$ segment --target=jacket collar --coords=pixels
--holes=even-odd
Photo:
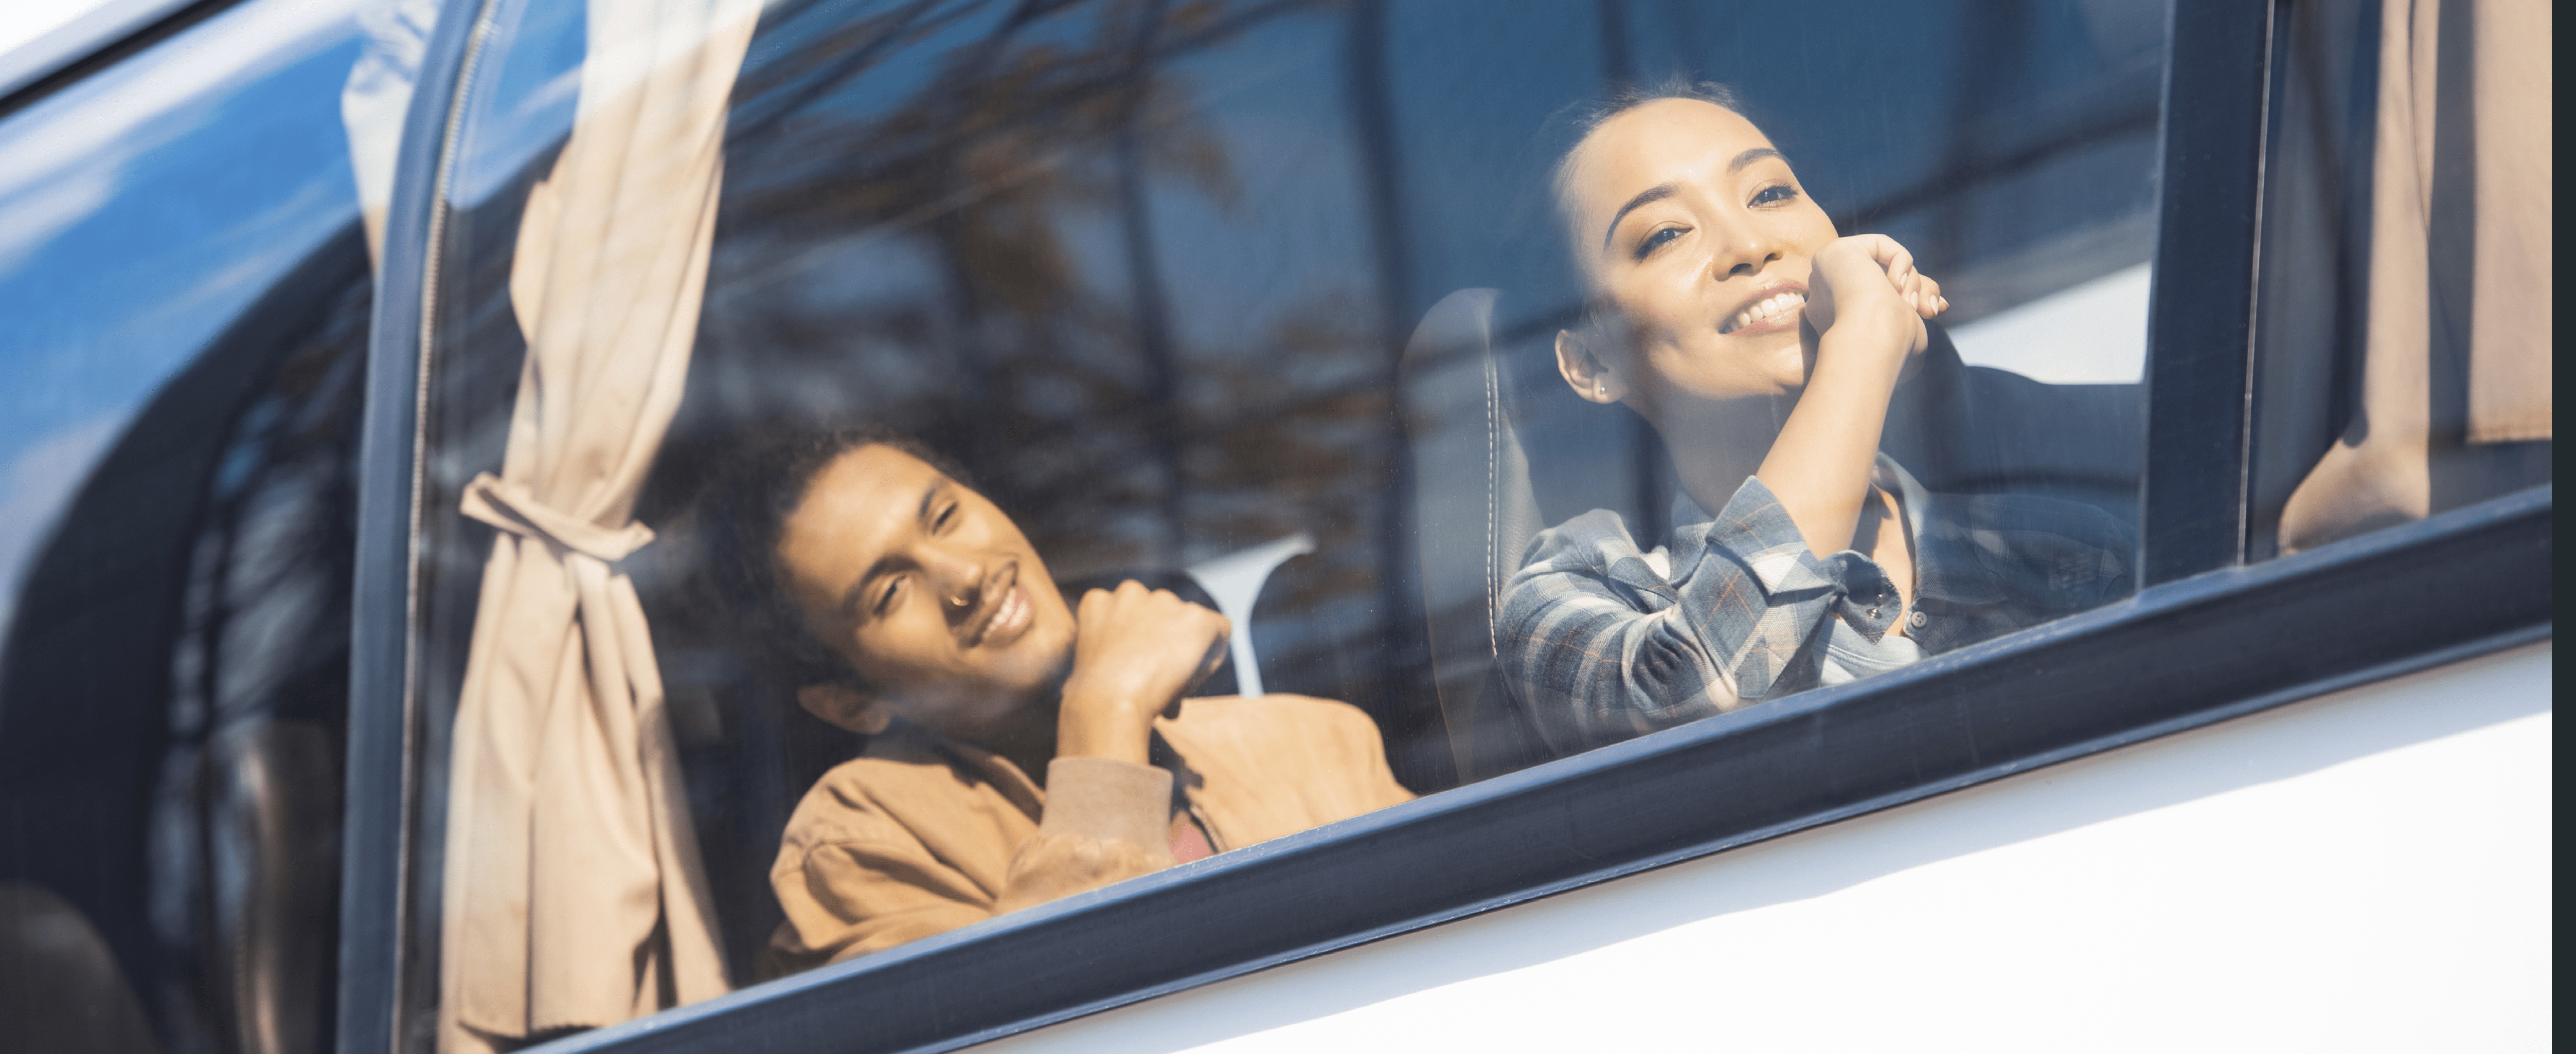
[[[868,755],[898,759],[939,759],[969,778],[987,782],[1034,821],[1043,813],[1044,791],[1030,776],[1008,759],[974,745],[938,733],[898,718],[882,733],[872,737],[866,751]]]

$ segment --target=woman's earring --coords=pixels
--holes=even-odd
[[[1606,399],[1606,382],[1602,382],[1596,381],[1596,396]]]

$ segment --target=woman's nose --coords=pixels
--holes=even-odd
[[[1776,240],[1768,235],[1759,225],[1737,218],[1720,226],[1718,242],[1720,246],[1711,262],[1711,279],[1722,282],[1731,278],[1759,273],[1769,263],[1781,257]]]

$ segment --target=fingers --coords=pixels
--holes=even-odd
[[[1076,614],[1078,621],[1110,616],[1115,611],[1132,610],[1155,594],[1170,595],[1167,591],[1152,590],[1133,579],[1122,582],[1113,589],[1094,588],[1086,591],[1077,605]]]
[[[1914,275],[1914,259],[1909,250],[1893,239],[1884,235],[1873,234],[1862,236],[1868,239],[1867,246],[1873,259],[1888,273],[1892,280],[1902,281]]]
[[[1209,645],[1196,672],[1189,683],[1194,688],[1218,671],[1224,664],[1230,653],[1228,635],[1219,634]]]
[[[1221,645],[1231,634],[1231,623],[1222,613],[1182,598],[1170,590],[1149,587],[1134,580],[1126,580],[1113,590],[1091,589],[1084,594],[1077,607],[1076,616],[1080,622],[1139,621],[1159,623],[1190,637],[1203,632]]]
[[[1899,244],[1883,236],[1873,236],[1886,247],[1887,251],[1874,253],[1873,258],[1877,260],[1885,270],[1891,283],[1914,309],[1921,311],[1928,302],[1921,295],[1922,276],[1916,269],[1913,255]]]
[[[1105,609],[1111,607],[1127,609],[1164,600],[1186,604],[1168,590],[1152,588],[1130,578],[1112,589],[1095,588],[1087,591],[1081,601],[1082,610],[1089,611],[1096,606]]]
[[[1883,269],[1891,283],[1921,318],[1928,319],[1936,317],[1947,309],[1948,305],[1938,282],[1919,272],[1914,256],[1901,244],[1883,234],[1856,235],[1856,240]]]
[[[1881,234],[1861,234],[1839,239],[1834,248],[1849,252],[1855,251],[1875,264],[1879,272],[1909,308],[1927,318],[1942,308],[1936,292],[1927,292],[1922,285],[1929,280],[1920,275],[1912,252],[1894,239]],[[1824,265],[1824,256],[1820,253],[1819,264]]]
[[[1213,673],[1226,659],[1231,636],[1231,620],[1218,611],[1182,600],[1165,592],[1182,616],[1189,619],[1193,632],[1205,634],[1209,642],[1209,651],[1201,676]]]
[[[1206,648],[1190,685],[1195,686],[1220,668],[1228,657],[1231,634],[1231,620],[1218,611],[1183,599],[1170,591],[1157,589],[1148,596],[1147,617],[1165,622],[1178,640],[1204,639]]]
[[[1883,234],[1861,234],[1847,239],[1867,254],[1882,270],[1899,290],[1906,289],[1915,273],[1914,257],[1902,244]]]
[[[1920,318],[1929,320],[1936,317],[1947,310],[1948,304],[1937,281],[1918,273],[1909,287],[1904,290],[1905,299]]]

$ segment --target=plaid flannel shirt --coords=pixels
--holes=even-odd
[[[1676,497],[1670,545],[1643,552],[1615,511],[1593,510],[1539,534],[1504,590],[1497,657],[1514,696],[1555,755],[1583,750],[1821,684],[1838,683],[2115,600],[2129,593],[2133,534],[2127,526],[2093,506],[2032,495],[1933,495],[1883,454],[1874,477],[1898,497],[1915,560],[1916,602],[1908,608],[1879,564],[1854,550],[1816,558],[1786,511],[1759,479],[1748,479],[1714,518],[1684,495]],[[1899,618],[1908,620],[1905,635],[1888,634]]]

